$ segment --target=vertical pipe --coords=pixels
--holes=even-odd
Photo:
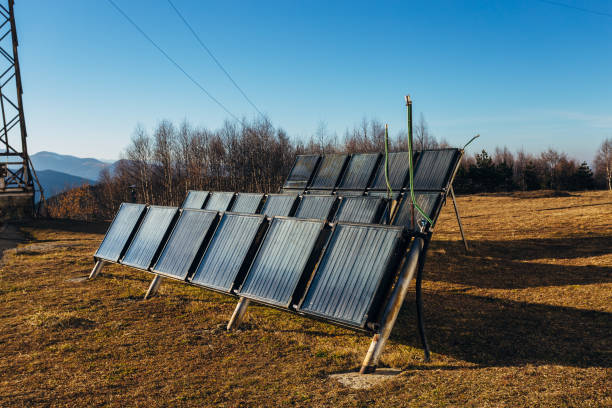
[[[397,283],[385,310],[381,327],[378,333],[374,334],[373,338],[360,370],[360,374],[365,374],[374,372],[378,364],[381,354],[390,335],[404,300],[407,294],[411,280],[414,276],[418,266],[418,261],[424,245],[424,239],[420,237],[416,237],[413,242],[409,253],[404,263]]]
[[[91,280],[95,278],[100,272],[103,269],[105,262],[101,260],[97,260],[95,265],[90,274],[88,279]]]
[[[408,138],[409,156],[410,169],[409,171],[413,172],[413,148],[412,150],[413,142],[412,114],[412,103],[409,95],[406,95],[405,97],[407,109],[407,116]],[[416,226],[415,207],[414,202],[411,195],[411,201],[410,199],[411,207],[411,228],[415,230],[419,227]],[[411,185],[410,187],[412,190],[412,176],[410,181]]]
[[[230,331],[236,329],[241,323],[243,319],[247,309],[250,302],[248,298],[241,297],[227,326],[227,330]]]
[[[425,362],[430,362],[430,351],[425,331],[424,322],[423,308],[422,293],[422,275],[424,267],[426,255],[427,248],[429,244],[429,239],[425,244],[422,257],[420,257],[416,279],[416,297],[417,317],[417,321],[419,333],[423,347],[424,351],[424,358]]]
[[[151,297],[155,296],[162,282],[163,278],[159,275],[155,275],[155,276],[151,282],[147,291],[144,297],[144,300],[150,299]]]
[[[454,209],[458,223],[460,231],[464,244],[466,252],[470,252],[469,251],[468,243],[465,236],[463,227],[455,197],[454,190],[451,184],[450,189],[451,196],[453,203]]]

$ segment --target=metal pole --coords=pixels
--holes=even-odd
[[[243,319],[247,309],[250,302],[248,298],[241,297],[227,326],[227,330],[230,331],[236,329],[241,323]]]
[[[456,216],[460,230],[461,235],[463,240],[466,252],[470,252],[469,251],[468,243],[465,236],[463,227],[455,197],[454,190],[451,184],[450,189],[450,191],[453,203]]]
[[[150,299],[151,297],[155,296],[162,282],[163,278],[159,275],[155,275],[155,276],[151,282],[149,287],[144,297],[144,300]]]
[[[400,310],[409,288],[410,283],[418,267],[418,261],[425,243],[423,238],[417,236],[412,243],[410,251],[401,271],[399,278],[383,316],[382,325],[378,333],[374,335],[372,341],[360,370],[360,374],[372,373],[376,370],[381,354],[390,335]]]
[[[420,257],[416,279],[416,296],[417,318],[417,322],[420,336],[424,351],[424,361],[429,363],[430,359],[430,351],[426,336],[424,324],[423,308],[422,293],[422,277],[429,240],[427,240],[423,249],[423,255]]]
[[[101,260],[97,260],[95,265],[90,274],[88,279],[91,280],[95,278],[100,272],[103,269],[105,262]]]

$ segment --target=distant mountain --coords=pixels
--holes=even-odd
[[[92,158],[83,158],[67,155],[63,155],[51,152],[44,151],[31,155],[32,162],[37,173],[46,170],[50,170],[74,176],[78,178],[86,179],[91,182],[90,180],[98,180],[100,172],[106,168],[112,166],[112,163],[108,163]]]
[[[37,174],[44,191],[45,197],[49,198],[66,190],[86,184],[94,184],[95,181],[80,177],[75,176],[68,174],[51,170],[38,170]],[[36,201],[38,201],[39,197],[36,197]]]

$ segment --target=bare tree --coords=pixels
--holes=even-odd
[[[603,178],[607,185],[608,190],[612,190],[612,138],[606,138],[601,144],[596,154],[594,162],[597,177]]]
[[[419,121],[414,128],[414,147],[416,150],[420,150],[436,148],[438,147],[438,143],[435,137],[430,133],[428,125],[425,119],[423,114],[421,113],[419,117]]]
[[[134,183],[141,196],[143,201],[148,203],[152,202],[153,197],[152,178],[152,169],[153,153],[150,139],[143,127],[139,125],[135,130],[131,140],[131,144],[126,150],[126,157],[135,169],[135,176]],[[129,171],[126,165],[122,170]]]
[[[544,166],[545,175],[547,179],[547,183],[548,187],[553,188],[559,188],[557,173],[558,173],[558,167],[562,159],[567,159],[566,154],[558,152],[551,147],[547,150],[541,153],[540,157]]]

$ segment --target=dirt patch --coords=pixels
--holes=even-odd
[[[378,385],[400,374],[403,370],[387,368],[389,369],[378,369],[375,373],[369,374],[360,374],[357,372],[350,372],[338,373],[330,375],[329,378],[336,381],[349,388],[362,390],[363,389],[368,389]]]
[[[10,223],[5,223],[0,225],[0,266],[4,265],[3,264],[3,255],[5,251],[11,249],[16,248],[18,244],[26,241],[26,234],[21,231],[18,226]]]

